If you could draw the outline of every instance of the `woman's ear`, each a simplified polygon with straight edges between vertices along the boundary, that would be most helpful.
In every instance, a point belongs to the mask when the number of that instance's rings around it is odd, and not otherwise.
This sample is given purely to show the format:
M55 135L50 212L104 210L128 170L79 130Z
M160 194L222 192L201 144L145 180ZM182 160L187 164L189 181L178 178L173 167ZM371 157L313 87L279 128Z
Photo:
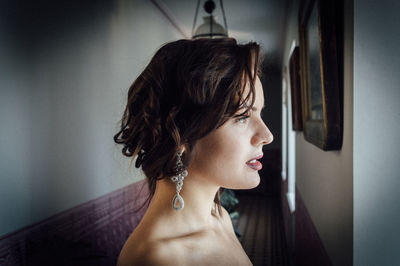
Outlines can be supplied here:
M180 145L178 150L181 151L183 152L181 153L184 153L188 151L189 149L188 150L188 145L187 144L184 144Z

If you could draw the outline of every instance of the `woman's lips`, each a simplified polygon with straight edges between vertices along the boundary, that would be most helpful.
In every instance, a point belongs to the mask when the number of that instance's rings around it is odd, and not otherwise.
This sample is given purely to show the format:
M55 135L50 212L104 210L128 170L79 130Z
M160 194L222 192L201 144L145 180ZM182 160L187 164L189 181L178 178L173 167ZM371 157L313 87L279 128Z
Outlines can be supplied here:
M257 170L257 171L262 169L262 165L259 161L255 161L254 163L247 162L246 164L251 168L255 170Z
M261 162L257 161L257 159L261 159L263 156L262 152L261 154L250 160L245 163L251 168L255 170L257 170L257 171L262 169L262 165Z

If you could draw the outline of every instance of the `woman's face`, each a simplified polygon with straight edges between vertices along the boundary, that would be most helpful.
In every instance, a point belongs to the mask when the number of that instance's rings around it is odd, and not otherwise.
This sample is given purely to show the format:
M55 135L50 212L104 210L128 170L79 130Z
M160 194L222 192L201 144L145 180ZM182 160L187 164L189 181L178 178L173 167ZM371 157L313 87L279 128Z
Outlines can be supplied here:
M248 114L249 118L241 117L231 118L222 126L205 137L197 141L195 146L192 160L188 168L189 174L194 174L206 182L210 182L225 188L236 189L250 189L259 185L260 177L258 172L260 163L249 163L250 160L262 154L262 146L273 142L273 136L263 121L260 115L262 109L264 105L264 97L262 84L257 76L255 87L256 96L253 110ZM248 92L250 86L247 86L245 92ZM239 113L244 110L239 110Z

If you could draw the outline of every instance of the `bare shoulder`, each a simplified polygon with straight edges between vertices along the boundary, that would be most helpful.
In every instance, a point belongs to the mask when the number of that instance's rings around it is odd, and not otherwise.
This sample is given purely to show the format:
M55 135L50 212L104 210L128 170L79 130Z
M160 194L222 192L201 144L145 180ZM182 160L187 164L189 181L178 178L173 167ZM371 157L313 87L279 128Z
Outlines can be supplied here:
M159 241L152 243L152 247L148 248L148 252L145 256L146 260L145 262L149 265L176 266L177 265L185 265L182 254L181 249L177 246L176 246L174 242L167 241ZM146 263L142 265L147 265Z
M120 257L119 255L117 266L131 266L138 265L143 266L150 266L157 265L168 266L183 265L182 258L179 253L179 250L172 245L166 242L160 241L150 241L152 242L142 243L141 245L134 248L130 248L128 252L121 252Z
M236 259L233 262L231 255L227 257L224 255L230 254L230 250L237 250L238 246L231 240L236 238L234 232L233 225L228 212L225 208L221 206L222 210L222 217L217 215L218 221L214 230L207 230L185 234L174 237L160 238L149 240L147 236L147 231L136 232L136 234L132 234L127 241L122 249L116 266L149 265L160 265L165 266L174 265L206 265L206 263L220 262L224 264L229 261L229 265L238 265L234 263L240 261ZM229 232L228 234L222 233L223 232Z

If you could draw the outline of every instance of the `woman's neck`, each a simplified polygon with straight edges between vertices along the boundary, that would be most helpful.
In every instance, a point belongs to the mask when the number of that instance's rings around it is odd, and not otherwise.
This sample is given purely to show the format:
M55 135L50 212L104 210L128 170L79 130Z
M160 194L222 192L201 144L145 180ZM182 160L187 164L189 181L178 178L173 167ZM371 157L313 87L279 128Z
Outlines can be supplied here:
M173 209L172 204L173 199L176 193L176 185L168 178L157 181L156 189L147 211L143 219L144 222L149 223L156 227L160 227L162 231L169 229L170 233L186 234L205 230L215 228L216 222L216 213L214 199L219 187L219 186L210 183L198 176L190 175L185 178L180 194L184 200L184 208L179 211Z

